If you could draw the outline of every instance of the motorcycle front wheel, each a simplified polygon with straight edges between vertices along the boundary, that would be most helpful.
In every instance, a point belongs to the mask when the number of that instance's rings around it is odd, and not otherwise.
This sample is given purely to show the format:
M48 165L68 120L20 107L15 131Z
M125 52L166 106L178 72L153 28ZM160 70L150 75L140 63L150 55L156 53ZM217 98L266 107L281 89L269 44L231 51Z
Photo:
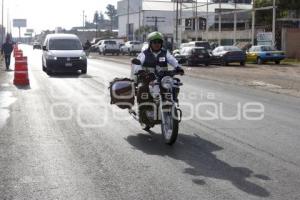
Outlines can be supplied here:
M161 124L161 128L163 137L165 143L169 145L173 145L176 141L178 134L178 125L179 127L178 115L177 110L175 106L173 106L168 109L164 109L164 110L162 113L164 119L164 123Z

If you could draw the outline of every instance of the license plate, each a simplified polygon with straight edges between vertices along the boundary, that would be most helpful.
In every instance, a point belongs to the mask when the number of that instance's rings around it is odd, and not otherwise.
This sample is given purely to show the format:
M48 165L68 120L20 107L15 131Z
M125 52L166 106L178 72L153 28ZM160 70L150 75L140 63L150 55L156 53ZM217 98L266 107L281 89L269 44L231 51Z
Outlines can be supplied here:
M67 67L71 67L72 65L72 63L66 63L65 66Z
M204 56L202 55L197 56L200 58L204 58Z

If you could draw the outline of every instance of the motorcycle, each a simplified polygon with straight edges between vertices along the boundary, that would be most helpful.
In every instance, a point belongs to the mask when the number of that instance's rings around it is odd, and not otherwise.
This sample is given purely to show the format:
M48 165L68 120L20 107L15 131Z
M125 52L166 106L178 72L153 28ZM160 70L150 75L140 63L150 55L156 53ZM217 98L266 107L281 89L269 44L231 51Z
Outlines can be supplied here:
M180 88L183 84L175 76L180 74L176 70L171 71L162 71L155 74L144 71L140 71L137 75L137 82L129 79L118 79L111 83L111 93L117 91L117 96L121 94L124 97L111 103L116 104L123 109L127 108L129 112L142 126L146 131L150 131L150 129L156 125L160 125L161 127L162 135L165 143L171 145L175 143L178 135L179 123L181 122L182 112L179 106L178 96ZM131 64L140 65L140 61L137 59L133 59ZM137 101L137 112L132 108L135 100ZM131 92L134 96L130 96ZM124 96L128 96L127 100Z

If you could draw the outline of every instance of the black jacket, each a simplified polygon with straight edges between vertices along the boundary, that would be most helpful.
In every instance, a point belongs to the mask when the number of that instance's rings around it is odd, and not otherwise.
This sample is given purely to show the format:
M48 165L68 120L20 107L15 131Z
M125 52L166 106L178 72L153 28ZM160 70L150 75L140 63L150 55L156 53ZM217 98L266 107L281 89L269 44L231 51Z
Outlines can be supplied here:
M13 44L11 43L7 43L7 42L2 45L1 53L3 54L4 53L6 55L10 55L12 53L13 49Z

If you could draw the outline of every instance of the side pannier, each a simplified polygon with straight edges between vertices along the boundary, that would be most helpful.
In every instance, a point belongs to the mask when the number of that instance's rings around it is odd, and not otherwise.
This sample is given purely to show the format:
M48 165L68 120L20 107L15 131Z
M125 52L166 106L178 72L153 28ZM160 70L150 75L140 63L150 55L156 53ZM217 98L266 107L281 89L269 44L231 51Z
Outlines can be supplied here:
M130 79L126 78L115 78L114 80L110 82L110 86L109 88L110 92L111 102L109 103L117 105L119 108L124 109L129 109L133 107L134 106L135 90L134 81Z

